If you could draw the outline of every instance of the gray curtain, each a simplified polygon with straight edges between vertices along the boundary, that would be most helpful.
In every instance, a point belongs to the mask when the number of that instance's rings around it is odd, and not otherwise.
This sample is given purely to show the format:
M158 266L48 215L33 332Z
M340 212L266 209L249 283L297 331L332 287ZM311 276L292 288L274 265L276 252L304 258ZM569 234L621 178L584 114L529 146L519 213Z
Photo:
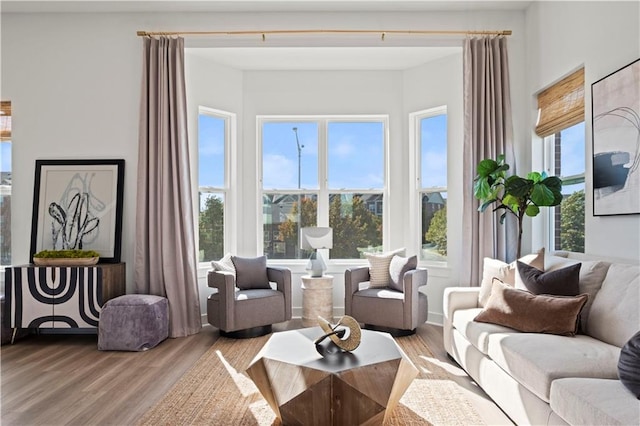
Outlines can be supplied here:
M463 258L469 261L462 262L461 277L461 285L479 286L482 278L483 257L490 257L511 261L516 252L517 237L516 222L510 218L504 225L499 225L499 214L486 211L481 214L477 211L480 203L473 197L473 183L477 165L481 160L489 158L496 159L499 154L505 154L507 163L511 166L511 172L515 172L515 168L512 139L513 139L507 46L505 37L494 37L469 38L464 41L463 55L464 95L463 204Z
M134 274L136 292L168 297L170 312L169 337L181 337L199 332L201 328L200 308L197 281L196 250L189 157L184 69L184 42L183 38L145 37L144 44L143 75L139 135L139 148L137 188L135 268Z

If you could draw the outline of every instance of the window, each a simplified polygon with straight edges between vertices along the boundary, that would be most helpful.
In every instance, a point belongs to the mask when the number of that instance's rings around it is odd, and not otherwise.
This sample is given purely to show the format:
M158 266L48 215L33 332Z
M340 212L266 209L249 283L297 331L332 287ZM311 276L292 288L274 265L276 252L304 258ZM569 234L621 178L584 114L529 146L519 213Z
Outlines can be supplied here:
M584 68L580 68L537 95L539 112L536 133L545 140L546 166L549 174L561 177L563 185L563 200L560 206L552 208L549 223L549 241L547 245L551 250L563 250L584 252L584 242L585 194L584 190L585 156L584 97Z
M198 154L199 215L198 219L199 241L199 262L215 260L222 258L226 252L225 243L228 191L228 171L229 151L232 123L234 118L232 114L200 106L198 121Z
M0 104L0 226L1 230L0 235L0 265L11 265L11 192L12 176L11 172L12 168L11 159L12 155L11 132L11 101L2 101Z
M563 197L562 203L553 209L550 220L550 247L554 250L565 250L577 252L584 252L585 204L585 130L584 121L545 138L545 142L551 162L548 168L552 174L561 178L563 185L562 189Z
M411 114L412 127L414 131L413 140L415 145L416 159L416 184L420 224L418 228L420 232L420 260L442 262L447 261L447 112L446 107L439 107Z
M299 249L299 228L309 226L329 226L333 228L333 247L330 252L330 258L337 259L361 258L365 251L382 251L382 228L384 213L384 195L385 183L384 166L387 118L378 116L356 117L306 117L302 119L271 117L258 118L262 152L263 248L268 258L295 259L307 258L309 254Z

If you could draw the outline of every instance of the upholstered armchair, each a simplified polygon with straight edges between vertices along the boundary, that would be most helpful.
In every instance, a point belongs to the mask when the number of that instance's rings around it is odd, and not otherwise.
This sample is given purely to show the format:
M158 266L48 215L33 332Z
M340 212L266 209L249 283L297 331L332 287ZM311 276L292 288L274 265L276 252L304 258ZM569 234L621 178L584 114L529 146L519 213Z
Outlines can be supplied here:
M207 315L209 323L220 330L220 334L227 337L241 338L258 336L270 333L272 329L272 324L290 320L292 316L291 305L291 271L286 268L266 267L266 257L254 258L241 258L232 256L234 270L213 270L208 273L208 287L217 288L217 292L210 295L207 302ZM270 283L275 283L274 289Z
M428 273L426 269L412 269L401 273L395 286L371 287L370 267L362 267L350 268L345 271L345 314L354 317L358 322L363 323L365 328L389 332L396 336L414 334L417 326L426 322L428 315L428 303L427 296L418 289L427 283Z

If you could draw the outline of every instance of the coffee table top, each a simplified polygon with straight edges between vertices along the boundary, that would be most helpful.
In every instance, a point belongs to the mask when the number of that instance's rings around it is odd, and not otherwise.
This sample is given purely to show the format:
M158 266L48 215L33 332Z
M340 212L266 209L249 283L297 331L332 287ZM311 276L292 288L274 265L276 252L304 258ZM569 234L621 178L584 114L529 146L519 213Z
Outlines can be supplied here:
M332 373L336 373L364 366L406 357L400 348L389 334L368 330L362 330L362 339L360 344L353 352L340 352L322 356L316 351L314 340L325 334L319 326L294 330L273 333L262 349L256 356L252 363L262 358L272 359L289 364L303 366ZM327 344L328 338L322 344Z

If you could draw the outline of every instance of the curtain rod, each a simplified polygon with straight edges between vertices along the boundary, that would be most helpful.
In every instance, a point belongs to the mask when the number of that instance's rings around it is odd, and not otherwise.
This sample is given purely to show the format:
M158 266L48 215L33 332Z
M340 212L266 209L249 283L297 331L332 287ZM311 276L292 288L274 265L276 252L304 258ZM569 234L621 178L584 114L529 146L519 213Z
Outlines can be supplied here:
M263 41L266 39L266 35L316 34L380 34L383 41L386 34L417 35L503 35L507 36L512 34L512 30L470 30L466 31L454 30L366 30L332 29L305 29L303 30L266 30L262 31L258 30L226 31L137 31L137 35L142 37L153 36L208 36L206 35L217 36L260 35Z

